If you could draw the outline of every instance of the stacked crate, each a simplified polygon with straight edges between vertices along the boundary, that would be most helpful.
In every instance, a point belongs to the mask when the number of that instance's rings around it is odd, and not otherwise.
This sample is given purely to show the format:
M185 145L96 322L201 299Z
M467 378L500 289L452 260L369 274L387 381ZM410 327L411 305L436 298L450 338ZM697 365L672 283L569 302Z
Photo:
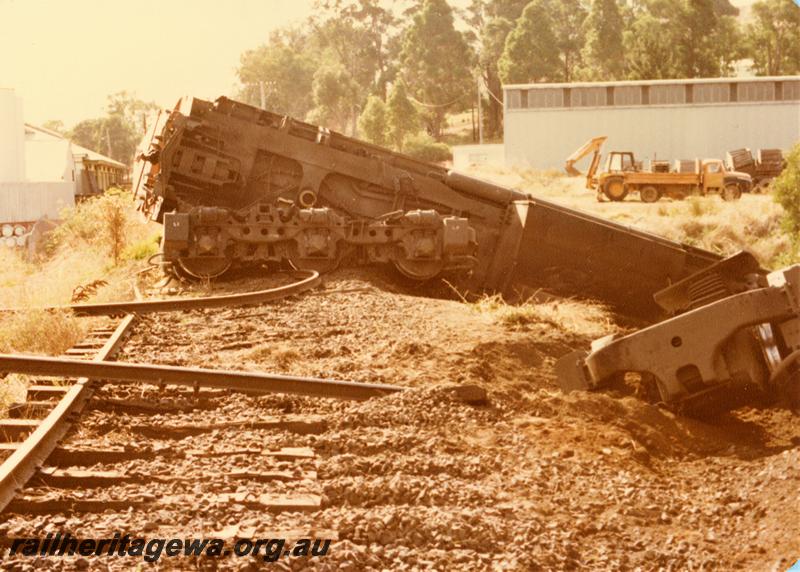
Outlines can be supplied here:
M757 151L756 172L756 176L766 176L771 178L776 177L781 173L785 165L785 163L781 149L761 149Z
M772 179L780 175L785 165L782 151L778 149L759 149L754 156L749 148L730 150L726 155L726 165L729 170L734 170L750 174L753 179L754 188L765 188Z
M675 160L675 172L680 173L700 173L700 161L697 159L693 159L691 160Z

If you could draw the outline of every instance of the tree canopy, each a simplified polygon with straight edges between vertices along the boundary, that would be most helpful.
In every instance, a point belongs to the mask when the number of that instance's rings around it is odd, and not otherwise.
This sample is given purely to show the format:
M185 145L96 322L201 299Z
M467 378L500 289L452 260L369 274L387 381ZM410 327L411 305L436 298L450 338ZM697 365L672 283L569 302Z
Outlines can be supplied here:
M403 35L401 54L399 58L400 72L411 95L423 106L422 117L429 133L435 137L440 137L447 111L465 106L464 98L471 94L473 83L471 70L473 57L464 36L455 29L453 12L446 0L424 0Z
M154 103L142 101L126 91L122 91L109 96L107 100L106 115L102 117L81 121L66 133L69 139L82 146L92 150L106 155L120 162L130 165L133 161L135 149L144 135L145 116L158 108Z
M586 75L592 79L607 80L623 79L625 67L625 55L623 44L624 23L617 0L594 0L586 22L586 44L584 50L584 57L586 61Z
M753 60L753 67L758 75L786 75L800 73L800 8L791 0L761 0L752 6L754 20L748 27L747 34L748 50Z
M502 134L502 83L559 82L623 79L660 79L726 76L750 60L757 75L800 74L800 12L791 0L758 0L752 7L752 21L745 27L736 17L738 10L727 0L475 0L456 11L448 0L411 0L402 6L374 0L315 0L316 15L298 26L274 32L265 44L242 55L239 69L240 97L259 105L261 84L266 88L267 108L318 122L354 134L371 96L378 96L388 107L392 85L402 79L405 96L413 104L419 125L438 140L445 136L446 115L475 107L476 85L480 84L485 133L494 138Z
M549 4L546 0L534 0L526 6L512 31L508 34L503 52L498 64L500 78L505 83L518 83L552 81L558 81L559 69L557 39L554 33Z

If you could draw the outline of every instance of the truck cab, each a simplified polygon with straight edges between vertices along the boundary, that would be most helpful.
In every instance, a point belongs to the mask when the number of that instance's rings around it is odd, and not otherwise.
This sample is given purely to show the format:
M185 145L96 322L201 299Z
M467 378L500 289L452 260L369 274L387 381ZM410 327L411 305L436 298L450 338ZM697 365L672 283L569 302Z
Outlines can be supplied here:
M750 175L745 173L734 171L727 171L724 162L718 159L706 159L701 162L702 178L702 188L704 195L713 192L719 192L722 197L727 200L733 200L739 198L743 192L749 192L752 184L752 179Z

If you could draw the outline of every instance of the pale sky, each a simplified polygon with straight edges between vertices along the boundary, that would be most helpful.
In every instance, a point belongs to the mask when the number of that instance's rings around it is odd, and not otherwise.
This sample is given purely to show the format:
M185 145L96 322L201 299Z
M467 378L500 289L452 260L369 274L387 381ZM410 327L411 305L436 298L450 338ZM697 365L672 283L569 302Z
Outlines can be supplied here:
M62 120L68 129L80 120L101 116L107 95L122 90L133 92L140 98L170 108L182 94L214 99L220 95L233 95L240 54L265 42L273 29L302 21L312 13L312 0L0 0L0 87L11 87L23 98L25 121L36 124L51 119ZM451 5L465 7L469 0L450 0ZM754 0L732 0L738 6L750 4Z
M11 87L22 97L26 122L37 124L50 119L62 120L68 128L83 119L101 116L107 95L122 90L134 92L139 98L170 107L184 94L213 99L220 95L232 95L240 54L265 42L272 29L301 21L311 13L312 0L0 0L0 87Z

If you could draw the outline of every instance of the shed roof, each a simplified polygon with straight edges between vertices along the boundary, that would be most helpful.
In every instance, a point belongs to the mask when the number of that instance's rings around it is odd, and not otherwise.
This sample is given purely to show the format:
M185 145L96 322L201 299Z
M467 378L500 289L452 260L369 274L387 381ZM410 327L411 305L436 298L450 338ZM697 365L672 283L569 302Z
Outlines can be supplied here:
M633 80L598 82L549 83L506 84L502 86L504 90L517 89L535 89L564 88L634 86L667 85L675 85L717 83L753 83L775 81L800 81L800 75L794 76L777 76L743 77L703 78L648 80Z
M113 159L72 142L71 143L73 157L78 158L86 158L91 161L105 164L122 169L127 169L126 165ZM25 126L28 129L34 130L53 138L69 141L65 136L55 131L42 127L26 123Z

